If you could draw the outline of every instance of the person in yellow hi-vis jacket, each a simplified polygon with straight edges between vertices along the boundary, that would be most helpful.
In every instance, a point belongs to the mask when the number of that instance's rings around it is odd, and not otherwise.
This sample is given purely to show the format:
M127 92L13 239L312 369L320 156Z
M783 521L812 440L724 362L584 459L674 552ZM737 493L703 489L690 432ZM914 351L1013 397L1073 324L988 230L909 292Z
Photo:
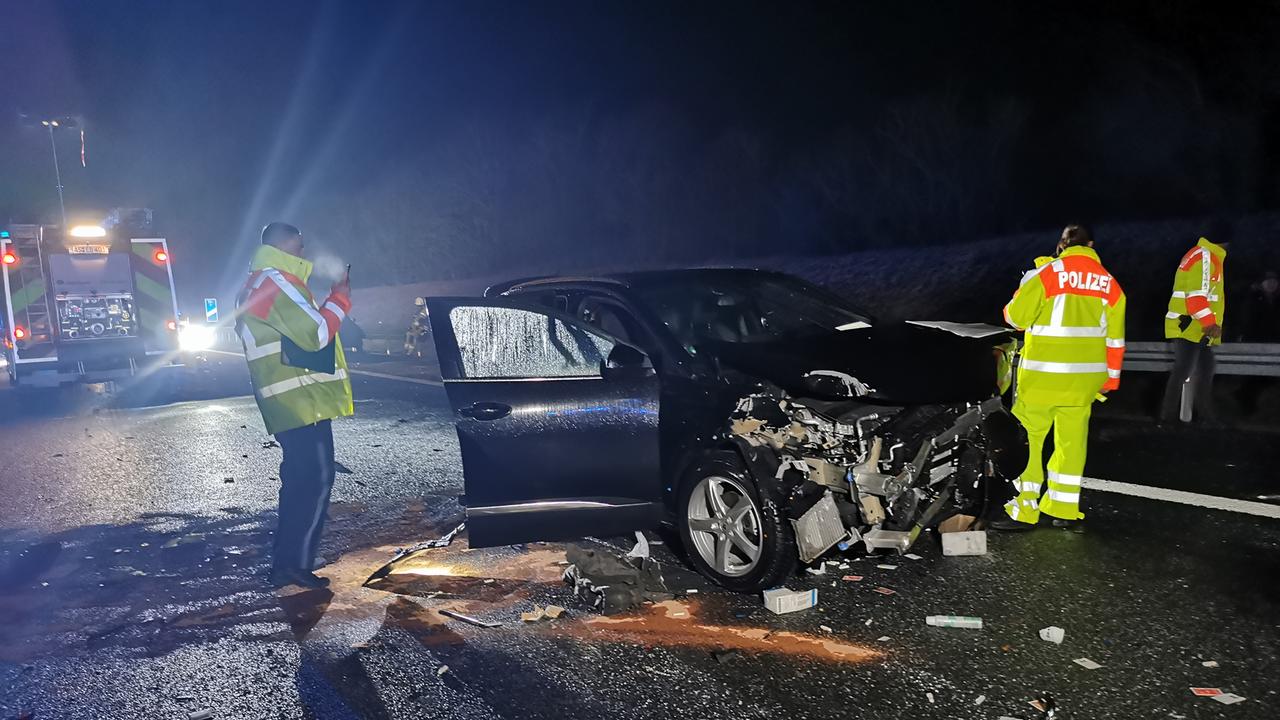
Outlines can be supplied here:
M1029 463L1016 482L1017 495L1004 507L1005 515L990 523L997 530L1029 530L1037 524L1041 513L1052 517L1054 526L1069 527L1084 517L1079 508L1091 406L1098 394L1118 389L1124 350L1125 295L1116 279L1104 268L1093 248L1092 233L1082 225L1068 225L1062 233L1058 257L1037 262L1038 267L1025 274L1020 286L1004 310L1004 318L1014 328L1025 331L1025 342L1019 367L1013 412L1028 432ZM1046 479L1043 464L1043 445L1051 429L1054 433L1054 451L1048 463L1047 488L1040 494Z
M1194 409L1201 422L1210 425L1218 423L1212 399L1215 361L1213 348L1221 343L1226 298L1224 266L1228 242L1217 244L1203 237L1182 257L1175 275L1173 289L1165 318L1165 336L1170 342L1175 358L1162 403L1160 421L1164 423L1179 420L1182 391L1187 381L1193 381Z
M307 285L313 264L302 258L303 238L296 226L273 222L262 230L262 244L254 254L247 281L237 300L237 330L241 336L255 397L268 433L274 435L282 449L279 519L273 549L271 583L278 586L292 584L315 589L329 584L313 572L336 469L331 419L353 415L352 393L345 360L337 333L351 306L348 278L337 282L324 302L316 303Z

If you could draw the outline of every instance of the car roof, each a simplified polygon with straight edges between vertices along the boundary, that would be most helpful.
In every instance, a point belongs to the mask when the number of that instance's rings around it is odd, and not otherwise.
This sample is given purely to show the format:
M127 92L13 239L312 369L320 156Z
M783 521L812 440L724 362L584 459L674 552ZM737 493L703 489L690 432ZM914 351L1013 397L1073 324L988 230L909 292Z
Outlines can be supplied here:
M694 268L637 271L591 275L536 276L517 279L493 285L486 289L484 296L490 297L514 291L520 291L545 287L596 285L603 287L625 288L642 287L665 284L669 282L749 276L772 276L791 277L781 272L751 268L708 267Z

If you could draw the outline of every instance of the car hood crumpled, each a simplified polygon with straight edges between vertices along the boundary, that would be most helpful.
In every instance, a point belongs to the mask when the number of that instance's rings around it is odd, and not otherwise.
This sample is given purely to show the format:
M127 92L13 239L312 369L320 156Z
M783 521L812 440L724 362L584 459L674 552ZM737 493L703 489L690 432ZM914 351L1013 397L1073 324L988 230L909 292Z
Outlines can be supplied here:
M699 346L700 353L715 356L726 366L777 385L796 396L839 398L852 395L898 404L979 402L994 394L997 374L994 347L1009 340L1009 333L1001 332L978 338L960 336L953 331L907 323L892 323L797 339L744 343L710 342Z

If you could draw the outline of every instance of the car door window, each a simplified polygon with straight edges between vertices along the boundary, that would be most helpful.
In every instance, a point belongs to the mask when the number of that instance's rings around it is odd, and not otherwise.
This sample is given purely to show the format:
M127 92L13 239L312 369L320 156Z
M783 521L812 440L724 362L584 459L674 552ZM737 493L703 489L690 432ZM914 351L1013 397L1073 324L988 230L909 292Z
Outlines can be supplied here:
M539 312L515 308L480 306L460 306L450 310L450 318L460 357L462 377L470 379L505 379L571 377L599 377L602 363L608 356L615 342L578 326Z

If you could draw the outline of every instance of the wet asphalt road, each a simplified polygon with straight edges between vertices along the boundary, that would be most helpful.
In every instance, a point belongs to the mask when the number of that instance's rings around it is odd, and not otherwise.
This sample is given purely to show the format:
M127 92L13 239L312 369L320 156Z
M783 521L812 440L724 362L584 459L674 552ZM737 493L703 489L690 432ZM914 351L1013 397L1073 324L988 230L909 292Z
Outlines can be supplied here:
M216 355L209 367L190 372L181 395L127 391L111 397L84 390L30 394L0 390L0 717L180 718L206 708L217 718L612 717L962 718L1043 717L1027 703L1040 692L1053 695L1063 718L1272 718L1280 716L1280 520L1096 492L1087 494L1088 529L1082 535L1044 528L1025 536L991 536L988 556L944 559L930 536L913 548L923 559L855 559L823 576L800 575L790 587L818 589L819 608L786 616L768 614L755 596L731 596L694 579L686 583L698 593L631 615L604 619L585 612L559 578L563 544L468 551L464 541L423 556L431 572L388 592L361 585L398 547L439 535L460 520L457 446L443 393L434 386L357 376L357 418L335 426L339 460L353 472L339 475L323 550L333 591L277 595L263 585L280 451L267 444L240 361ZM1280 492L1273 468L1278 437L1217 433L1203 451L1191 434L1156 435L1150 426L1104 419L1096 421L1089 475L1232 497ZM982 631L925 627L926 614L981 615ZM521 624L519 612L552 601L571 610L558 620ZM442 618L439 607L452 607L505 624L486 630ZM1217 687L1248 699L1231 706L1191 695L1191 686ZM1041 641L1036 631L1051 624L1067 629L1061 646ZM675 574L681 564L671 543L653 549ZM626 537L582 541L600 549L630 547ZM1087 657L1103 667L1086 671L1076 660Z

